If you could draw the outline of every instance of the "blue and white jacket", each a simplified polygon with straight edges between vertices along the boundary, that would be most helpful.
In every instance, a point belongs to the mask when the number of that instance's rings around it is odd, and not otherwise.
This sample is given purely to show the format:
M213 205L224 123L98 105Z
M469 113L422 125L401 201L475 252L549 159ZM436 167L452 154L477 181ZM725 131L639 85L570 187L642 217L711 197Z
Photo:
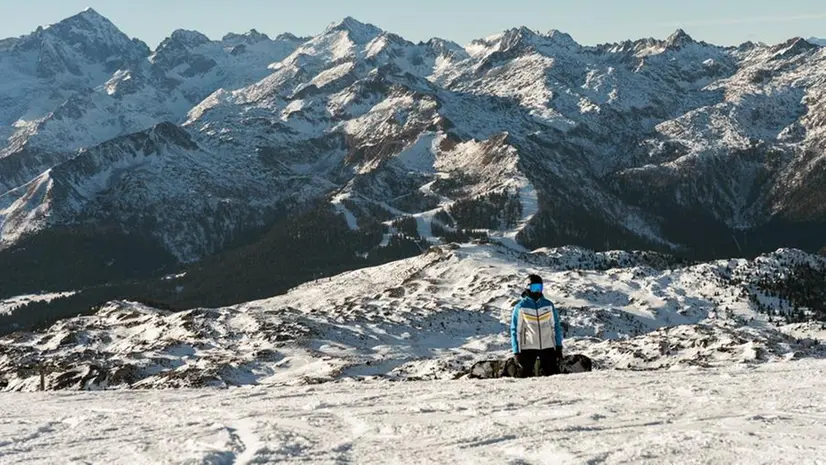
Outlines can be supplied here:
M510 328L513 353L519 353L523 350L537 350L550 349L562 346L563 338L563 332L558 313L553 303L543 297L538 300L525 296L514 308Z

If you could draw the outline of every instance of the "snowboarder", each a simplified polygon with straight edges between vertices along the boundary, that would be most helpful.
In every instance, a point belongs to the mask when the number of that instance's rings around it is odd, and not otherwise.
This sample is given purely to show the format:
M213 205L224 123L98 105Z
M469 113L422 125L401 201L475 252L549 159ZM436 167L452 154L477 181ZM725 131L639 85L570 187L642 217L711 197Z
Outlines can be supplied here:
M552 302L545 298L543 294L544 288L543 281L540 276L533 274L529 276L529 285L522 295L522 299L515 307L513 311L510 328L513 354L518 366L517 371L517 377L544 376L558 374L562 359L563 339L563 333L557 310ZM538 370L535 363L539 360Z

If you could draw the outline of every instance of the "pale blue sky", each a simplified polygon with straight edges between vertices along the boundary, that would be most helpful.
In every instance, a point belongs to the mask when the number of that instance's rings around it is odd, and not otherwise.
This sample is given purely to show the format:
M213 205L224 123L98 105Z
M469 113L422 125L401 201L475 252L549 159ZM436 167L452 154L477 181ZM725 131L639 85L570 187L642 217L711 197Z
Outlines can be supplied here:
M697 39L720 44L738 44L748 40L777 43L794 36L811 36L826 37L826 0L694 0L684 1L656 0L392 0L18 0L0 0L0 38L24 35L40 25L50 24L90 6L111 20L129 35L146 41L153 48L176 28L196 29L213 38L219 38L227 32L243 32L253 28L273 36L285 31L304 36L318 33L329 23L349 15L415 41L439 37L465 44L471 40L520 25L543 31L558 29L569 33L580 43L591 44L647 37L664 38L680 26Z

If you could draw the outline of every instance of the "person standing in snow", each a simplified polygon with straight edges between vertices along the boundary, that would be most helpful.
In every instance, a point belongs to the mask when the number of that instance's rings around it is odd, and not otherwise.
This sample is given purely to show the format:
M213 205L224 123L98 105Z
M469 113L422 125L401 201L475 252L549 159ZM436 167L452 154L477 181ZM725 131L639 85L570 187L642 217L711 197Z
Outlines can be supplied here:
M522 300L516 305L513 311L510 328L513 354L519 367L518 372L519 377L546 376L559 373L559 367L562 360L562 353L563 333L558 313L553 303L543 296L544 286L541 277L534 274L529 276L529 284L522 296ZM536 360L539 359L539 369L535 371Z

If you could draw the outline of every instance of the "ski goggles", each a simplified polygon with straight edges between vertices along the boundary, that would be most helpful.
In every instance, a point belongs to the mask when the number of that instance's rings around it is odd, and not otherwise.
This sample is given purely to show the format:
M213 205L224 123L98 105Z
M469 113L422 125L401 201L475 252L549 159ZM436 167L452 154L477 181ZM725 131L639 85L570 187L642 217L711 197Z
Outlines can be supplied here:
M529 288L530 292L535 293L540 293L543 291L544 287L545 286L541 283L533 283L529 285Z

